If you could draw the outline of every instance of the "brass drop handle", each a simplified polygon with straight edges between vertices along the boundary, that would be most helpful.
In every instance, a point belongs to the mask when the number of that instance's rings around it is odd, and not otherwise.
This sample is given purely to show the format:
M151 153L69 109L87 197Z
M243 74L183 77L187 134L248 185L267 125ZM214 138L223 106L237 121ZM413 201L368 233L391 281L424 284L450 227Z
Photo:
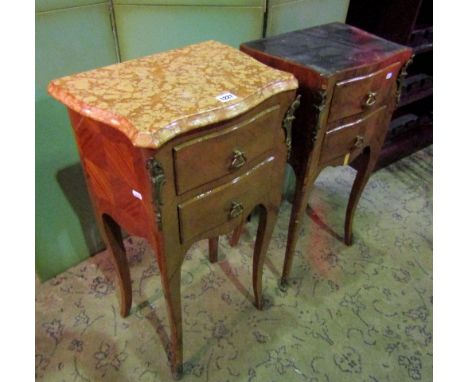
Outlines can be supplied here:
M247 159L246 158L245 154L241 151L236 149L236 150L233 151L232 158L231 162L230 169L237 169L245 165Z
M363 146L364 142L364 136L360 135L357 135L356 138L354 145L354 148L359 148Z
M363 104L364 107L368 108L372 106L376 103L377 99L377 92L372 92L372 91L368 93L365 100Z
M242 204L238 202L233 201L232 203L231 201L231 207L229 213L229 219L232 219L237 217L243 213L244 208Z

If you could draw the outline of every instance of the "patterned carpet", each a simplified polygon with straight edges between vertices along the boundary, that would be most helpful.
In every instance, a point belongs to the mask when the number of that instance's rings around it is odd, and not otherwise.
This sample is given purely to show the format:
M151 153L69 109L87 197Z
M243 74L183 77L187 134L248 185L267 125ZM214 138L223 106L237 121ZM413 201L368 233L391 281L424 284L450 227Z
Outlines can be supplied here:
M280 291L278 284L284 254L290 206L284 201L271 245L264 274L264 295L267 301L264 311L257 311L252 304L251 267L256 221L252 220L246 227L238 247L230 248L225 237L220 240L220 263L209 264L207 240L201 241L192 247L183 266L184 359L185 381L298 381L302 382L341 381L377 382L388 381L432 381L432 146L374 174L364 192L355 217L353 246L347 248L342 241L345 207L354 175L354 169L341 167L326 169L319 178L310 201L311 208L302 230L292 271L293 285L285 292ZM159 273L153 255L145 241L130 236L126 242L131 269L134 302L131 314L127 319L120 319L112 265L105 251L42 284L36 283L36 379L50 381L171 381L165 349L168 332L164 300L159 284Z

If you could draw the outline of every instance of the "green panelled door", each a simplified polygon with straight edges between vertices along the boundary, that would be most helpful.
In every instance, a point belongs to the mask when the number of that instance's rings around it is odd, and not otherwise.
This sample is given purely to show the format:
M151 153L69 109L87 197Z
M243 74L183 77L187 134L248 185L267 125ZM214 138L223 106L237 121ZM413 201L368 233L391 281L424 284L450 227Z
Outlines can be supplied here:
M114 0L116 22L122 61L207 40L215 40L229 44L236 48L243 42L261 37L263 21L263 0L225 0L221 1L209 0L186 1L182 0L163 1L159 0Z
M115 48L109 16L108 1L90 5L90 1L49 1L36 1L36 30L36 93L35 97L36 121L36 182L36 269L41 279L50 278L89 256L89 254L103 248L97 231L84 181L72 132L65 107L50 97L46 91L47 84L53 78L117 62ZM65 5L73 8L62 8Z
M273 36L282 33L314 26L337 21L344 22L346 17L349 4L349 0L270 0L269 5L267 29L267 36Z

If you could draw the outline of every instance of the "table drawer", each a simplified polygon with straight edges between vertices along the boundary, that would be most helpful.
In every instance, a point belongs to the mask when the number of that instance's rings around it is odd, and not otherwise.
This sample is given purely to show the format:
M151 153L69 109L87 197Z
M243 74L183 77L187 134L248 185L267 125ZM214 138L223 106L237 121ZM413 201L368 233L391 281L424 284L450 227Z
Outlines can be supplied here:
M244 214L249 214L251 211L260 201L265 199L265 191L264 187L267 187L278 166L284 166L284 164L278 162L273 153L264 160L245 173L227 183L220 186L209 192L203 193L183 203L178 205L181 242L186 242L224 224L231 222L237 224L239 224Z
M388 102L389 96L391 95L401 64L397 62L378 71L368 75L345 80L339 82L335 85L328 118L328 122L331 122L366 111L377 108L382 105Z
M324 163L339 157L343 157L348 153L352 156L367 146L372 136L380 129L387 129L388 126L384 124L387 113L387 106L383 106L378 109L363 117L352 122L337 127L330 131L326 132L322 147L320 162Z
M279 106L274 106L263 111L255 116L217 132L190 141L174 147L174 162L176 178L177 193L180 194L217 179L227 174L243 171L250 163L261 155L272 149L275 144L275 139L279 133L278 125L281 119Z

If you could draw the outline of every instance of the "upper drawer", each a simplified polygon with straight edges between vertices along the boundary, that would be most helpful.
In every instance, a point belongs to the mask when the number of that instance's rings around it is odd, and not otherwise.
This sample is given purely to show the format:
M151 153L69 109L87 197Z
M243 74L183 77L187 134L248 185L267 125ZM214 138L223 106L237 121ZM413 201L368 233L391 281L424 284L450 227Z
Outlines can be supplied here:
M329 113L328 122L331 122L372 109L376 109L381 105L386 103L391 92L397 76L401 64L398 62L387 67L368 75L345 80L336 83Z
M177 193L180 194L231 173L233 174L248 166L251 161L271 149L275 144L275 135L277 138L279 131L280 117L279 112L281 108L277 105L269 108L254 116L222 130L190 141L174 147L174 164L175 168Z
M265 187L271 184L271 178L277 174L280 167L285 165L282 161L280 164L274 155L274 153L248 171L228 182L208 192L198 195L191 199L178 205L181 242L186 242L199 237L218 227L220 228L226 225L238 225L246 215L248 215L256 205L265 200Z
M326 132L321 151L320 163L325 163L340 157L344 157L348 154L353 157L369 144L372 138L378 133L385 134L388 128L388 124L383 123L387 115L387 107L383 106L378 109L368 114L361 118L354 121L337 127L332 130Z

